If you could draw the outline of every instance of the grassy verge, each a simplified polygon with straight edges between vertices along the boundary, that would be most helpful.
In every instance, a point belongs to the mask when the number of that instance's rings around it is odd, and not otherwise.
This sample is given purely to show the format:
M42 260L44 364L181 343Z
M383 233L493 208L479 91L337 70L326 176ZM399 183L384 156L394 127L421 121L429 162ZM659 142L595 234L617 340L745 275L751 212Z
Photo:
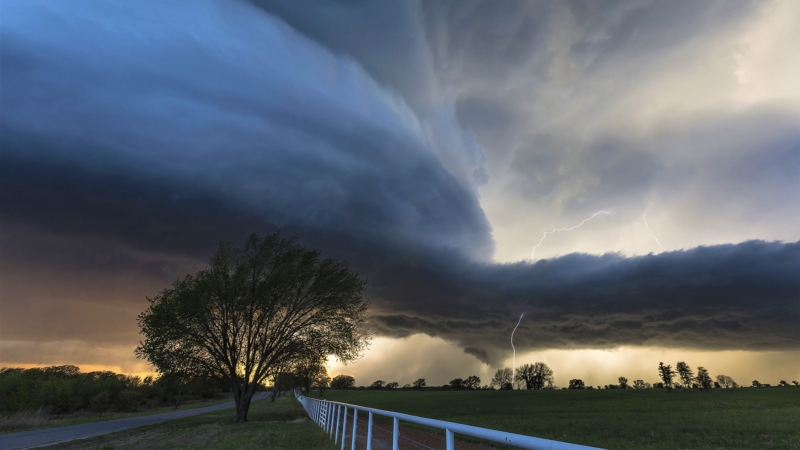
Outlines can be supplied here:
M87 414L83 415L79 414L63 417L52 417L46 414L42 410L26 411L5 417L0 417L0 434L30 430L97 422L177 411L173 406L165 406L136 412L124 413ZM231 401L230 397L229 398L193 402L180 405L177 410L185 410L215 405Z
M613 449L674 449L678 448L741 449L763 448L780 449L800 449L800 388L750 388L709 391L618 390L538 391L466 391L452 392L418 391L330 391L325 394L327 399L506 431L549 439Z
M230 449L257 448L284 449L323 449L333 450L337 448L324 432L308 419L301 405L292 397L281 397L273 404L267 400L253 403L249 413L249 422L245 424L233 424L233 410L224 410L106 435L84 440L79 440L48 447L52 449L78 449L93 448L110 450L115 449Z

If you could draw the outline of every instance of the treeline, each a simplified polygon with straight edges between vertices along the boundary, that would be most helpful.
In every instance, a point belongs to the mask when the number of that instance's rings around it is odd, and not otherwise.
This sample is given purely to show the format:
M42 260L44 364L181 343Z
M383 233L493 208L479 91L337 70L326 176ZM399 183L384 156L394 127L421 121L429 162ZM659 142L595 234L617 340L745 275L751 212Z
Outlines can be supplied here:
M735 388L741 387L728 375L717 375L714 380L703 366L698 366L696 374L686 362L678 362L674 371L670 365L659 363L658 374L661 381L652 384L637 378L632 384L625 376L617 378L618 384L609 384L602 386L586 385L582 379L570 379L568 386L559 388L554 381L553 371L544 362L536 362L532 364L524 364L514 371L507 367L497 370L489 385L481 385L481 378L475 375L471 375L465 378L455 378L446 385L429 387L423 377L410 384L406 384L401 387L398 382L386 382L380 379L367 386L356 386L354 377L347 375L338 375L331 380L330 389L369 389L373 390L384 389L429 389L452 390L489 390L498 389L502 390L523 389L527 390L560 389L570 390L579 389L665 389L670 390L675 388L690 389ZM800 386L798 381L788 382L780 379L778 386ZM771 387L754 379L750 387Z
M184 379L176 376L144 377L126 375L105 371L82 373L78 367L73 365L65 365L40 368L0 368L0 414L13 414L33 410L44 410L47 414L60 415L81 412L102 413L114 411L125 412L169 405L177 406L180 401L217 398L227 393L227 389L217 381L203 378Z

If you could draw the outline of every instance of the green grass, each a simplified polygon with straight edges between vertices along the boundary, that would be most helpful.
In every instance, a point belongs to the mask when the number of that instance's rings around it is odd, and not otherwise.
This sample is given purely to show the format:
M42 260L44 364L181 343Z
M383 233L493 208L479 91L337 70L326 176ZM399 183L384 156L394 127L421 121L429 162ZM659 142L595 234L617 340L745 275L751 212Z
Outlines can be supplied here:
M719 389L710 391L620 390L500 391L330 391L325 394L326 399L550 439L612 449L748 449L759 448L782 449L800 449L800 387L770 388Z
M230 402L230 398L219 399L194 402L182 404L176 409L172 406L167 406L149 409L143 411L124 413L117 412L100 414L88 413L85 415L77 414L69 416L51 418L37 421L35 426L4 427L2 422L6 421L10 422L14 420L14 415L6 417L0 417L0 428L8 428L0 432L0 434L31 430L98 422L148 415L187 410Z
M274 404L266 400L254 402L248 415L249 422L242 424L233 424L234 410L229 409L171 421L156 425L138 428L84 440L79 440L48 447L54 449L80 449L93 448L109 450L114 449L239 449L261 448L278 449L323 449L333 450L338 448L318 426L309 420L301 405L292 397L281 397Z

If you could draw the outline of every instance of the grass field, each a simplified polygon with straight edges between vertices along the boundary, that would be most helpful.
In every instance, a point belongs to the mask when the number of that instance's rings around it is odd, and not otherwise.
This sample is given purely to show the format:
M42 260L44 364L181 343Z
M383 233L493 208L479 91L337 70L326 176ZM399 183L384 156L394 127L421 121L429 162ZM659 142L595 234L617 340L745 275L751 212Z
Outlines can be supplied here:
M800 449L800 388L789 387L777 388L716 389L711 391L618 390L498 391L330 391L325 394L326 399L550 439L612 449L750 449L759 448L782 449Z
M266 448L279 450L286 449L310 449L331 450L338 449L323 431L310 421L299 402L292 396L278 398L277 402L271 404L268 400L253 402L249 414L249 422L245 424L233 424L234 413L233 409L229 409L120 432L89 439L70 442L46 448L57 449L172 449L249 449Z
M101 414L88 413L84 415L79 413L73 414L63 417L51 417L46 414L38 414L34 412L30 414L36 417L32 420L26 421L17 419L18 414L4 417L0 417L0 434L16 432L29 430L81 424L86 423L99 422L133 417L172 412L176 410L173 406L164 406L141 411L124 413L116 412ZM177 410L184 410L210 406L231 401L230 397L221 399L205 400L181 404Z

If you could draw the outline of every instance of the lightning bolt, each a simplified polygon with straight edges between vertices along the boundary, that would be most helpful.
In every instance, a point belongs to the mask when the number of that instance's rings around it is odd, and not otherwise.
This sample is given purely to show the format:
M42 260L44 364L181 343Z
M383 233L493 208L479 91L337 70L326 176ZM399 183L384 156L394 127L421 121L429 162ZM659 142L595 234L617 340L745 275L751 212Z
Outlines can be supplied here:
M598 211L588 218L584 220L579 224L575 226L568 228L557 228L550 231L544 232L542 237L538 243L533 247L532 251L532 255L531 259L535 261L535 250L545 239L549 235L558 232L567 231L571 231L580 227L585 223L591 220L595 217L602 214L610 214L610 212L604 211Z
M515 376L515 348L513 342L513 336L516 330L521 322L523 315L524 317L524 311L520 316L518 322L512 331L511 336L511 344L513 353L512 364L512 378L511 382L513 387L513 385Z
M663 247L658 238L655 236L653 232L650 228L648 223L646 219L646 212L643 217L643 218L645 225L651 236L656 242L659 246L662 252L663 252Z

